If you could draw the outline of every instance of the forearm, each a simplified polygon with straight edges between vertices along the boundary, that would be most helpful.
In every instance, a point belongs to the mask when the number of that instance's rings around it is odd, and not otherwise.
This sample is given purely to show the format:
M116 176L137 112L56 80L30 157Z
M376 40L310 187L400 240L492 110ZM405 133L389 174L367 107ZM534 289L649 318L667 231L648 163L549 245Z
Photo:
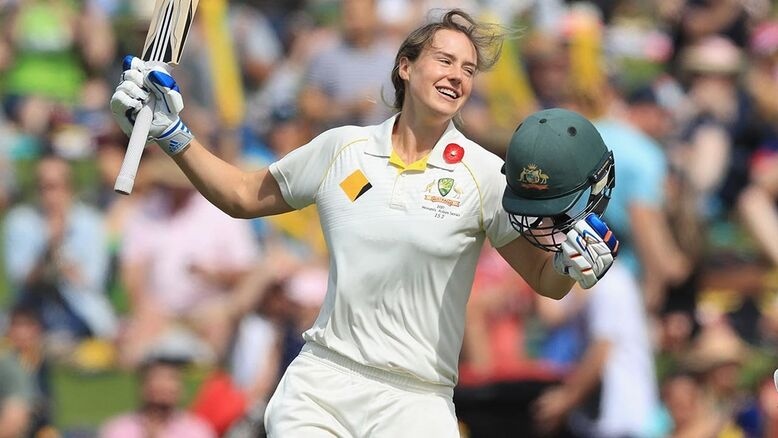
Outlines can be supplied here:
M0 402L0 438L19 438L23 436L27 430L29 424L30 414L29 407L26 402L15 398L12 398L7 400Z
M683 280L688 273L689 263L686 257L678 247L672 234L667 220L662 211L657 208L639 205L630 207L630 218L633 224L633 229L640 230L632 236L646 277L657 278L665 284L674 284Z
M594 340L585 353L575 370L570 377L564 384L567 393L574 405L578 405L583 402L601 380L601 376L607 359L610 348L610 342L603 340Z
M500 254L516 272L520 274L530 286L540 295L559 300L568 293L575 282L572 278L558 273L554 270L552 258L554 253L543 251L531 245L526 239L520 237L497 249Z
M255 172L246 172L226 162L214 155L194 138L186 149L173 157L176 162L201 194L213 204L226 213L233 217L240 218L247 218L278 214L292 210L283 199L279 188L273 177L266 168Z
M558 300L566 296L576 282L569 276L558 273L553 266L553 257L550 253L544 263L541 271L539 285L535 290L540 294L546 297Z

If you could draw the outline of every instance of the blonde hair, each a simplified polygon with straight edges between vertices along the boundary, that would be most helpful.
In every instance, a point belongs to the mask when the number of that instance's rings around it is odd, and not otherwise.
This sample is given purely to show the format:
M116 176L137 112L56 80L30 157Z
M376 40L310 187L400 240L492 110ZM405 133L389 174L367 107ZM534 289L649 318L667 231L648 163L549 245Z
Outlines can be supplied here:
M426 24L412 31L405 39L398 50L391 76L391 80L395 90L393 107L400 111L404 105L405 91L405 81L399 77L400 60L404 58L414 62L421 53L431 42L437 31L446 29L460 32L466 35L475 47L477 56L476 67L477 71L485 71L492 68L499 58L503 42L508 32L501 26L497 24L477 22L471 15L459 9L452 9L443 15L440 19Z

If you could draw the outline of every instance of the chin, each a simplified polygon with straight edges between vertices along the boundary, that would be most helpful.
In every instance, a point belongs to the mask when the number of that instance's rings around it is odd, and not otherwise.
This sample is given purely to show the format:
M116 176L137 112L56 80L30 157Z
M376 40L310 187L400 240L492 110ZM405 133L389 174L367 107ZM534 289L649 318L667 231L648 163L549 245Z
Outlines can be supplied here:
M451 103L441 105L441 104L430 106L430 112L437 116L444 117L447 119L452 119L457 113L460 109L459 106L452 103Z

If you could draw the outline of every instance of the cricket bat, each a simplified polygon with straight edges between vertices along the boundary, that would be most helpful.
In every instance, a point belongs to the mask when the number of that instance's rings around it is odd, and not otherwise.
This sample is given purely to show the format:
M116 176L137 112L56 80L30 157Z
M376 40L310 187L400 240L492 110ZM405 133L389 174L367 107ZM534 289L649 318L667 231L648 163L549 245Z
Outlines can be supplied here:
M192 23L199 0L156 0L155 6L141 56L144 61L158 61L176 65L180 60L185 41ZM154 110L152 101L150 105L144 105L137 115L122 165L115 182L114 190L118 193L127 195L131 193L143 150L146 144Z

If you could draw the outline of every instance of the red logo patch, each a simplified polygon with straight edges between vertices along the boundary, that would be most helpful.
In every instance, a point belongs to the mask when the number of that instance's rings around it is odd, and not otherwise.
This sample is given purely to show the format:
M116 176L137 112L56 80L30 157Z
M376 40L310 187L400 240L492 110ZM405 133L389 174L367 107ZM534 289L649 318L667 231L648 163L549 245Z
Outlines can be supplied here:
M463 159L464 153L464 149L459 145L455 143L450 143L445 147L443 156L445 161L450 164L454 164L459 162Z

